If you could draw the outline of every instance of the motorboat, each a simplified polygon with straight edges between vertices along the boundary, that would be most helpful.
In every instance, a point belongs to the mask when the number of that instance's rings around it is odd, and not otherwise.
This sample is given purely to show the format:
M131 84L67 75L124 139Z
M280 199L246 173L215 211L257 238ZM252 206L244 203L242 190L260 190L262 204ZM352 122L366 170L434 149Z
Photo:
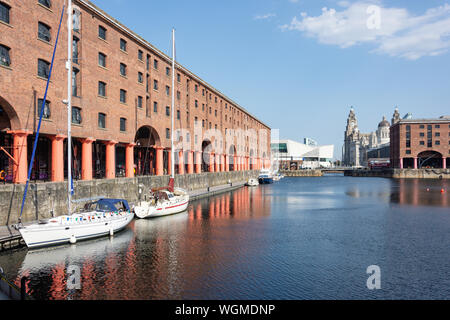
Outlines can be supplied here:
M259 184L258 179L254 178L250 178L246 183L245 185L248 186L258 186Z
M127 201L122 199L105 199L90 202L85 205L82 212L69 215L64 215L44 220L40 220L36 223L24 226L19 226L19 231L28 248L34 248L60 244L75 243L80 240L84 240L113 234L123 229L132 221L134 214L130 209Z
M141 201L138 205L134 207L134 212L137 217L142 219L144 218L148 218L164 216L183 212L187 209L189 202L189 196L187 192L183 189L179 188L173 188L172 192L170 188L165 189L159 188L150 192L149 196L149 200L145 201Z
M261 169L260 172L258 179L259 183L262 184L269 184L273 183L273 176L270 170L268 169Z

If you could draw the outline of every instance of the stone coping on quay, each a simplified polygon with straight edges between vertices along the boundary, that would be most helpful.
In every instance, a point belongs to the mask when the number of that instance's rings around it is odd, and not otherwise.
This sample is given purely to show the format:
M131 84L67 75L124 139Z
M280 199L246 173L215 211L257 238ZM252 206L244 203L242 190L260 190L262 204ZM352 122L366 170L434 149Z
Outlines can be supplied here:
M377 169L373 170L367 169L360 169L344 170L344 176L361 177L380 177L402 179L450 179L450 169L437 169L433 168L411 169L403 169L392 168L388 169Z

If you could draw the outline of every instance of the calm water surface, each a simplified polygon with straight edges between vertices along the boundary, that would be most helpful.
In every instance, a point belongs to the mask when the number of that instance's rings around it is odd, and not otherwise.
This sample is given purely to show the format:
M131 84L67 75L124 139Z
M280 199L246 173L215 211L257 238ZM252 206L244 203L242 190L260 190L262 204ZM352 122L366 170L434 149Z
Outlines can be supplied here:
M0 263L9 278L19 283L22 276L29 277L28 291L38 299L450 299L450 182L442 180L398 180L333 176L318 178L286 178L277 183L251 188L244 188L207 199L193 201L186 213L149 220L134 220L128 228L111 239L105 238L50 249L30 250L24 249L0 255ZM366 268L371 265L378 265L381 270L381 290L368 290ZM78 266L81 272L81 290L67 290L67 266Z

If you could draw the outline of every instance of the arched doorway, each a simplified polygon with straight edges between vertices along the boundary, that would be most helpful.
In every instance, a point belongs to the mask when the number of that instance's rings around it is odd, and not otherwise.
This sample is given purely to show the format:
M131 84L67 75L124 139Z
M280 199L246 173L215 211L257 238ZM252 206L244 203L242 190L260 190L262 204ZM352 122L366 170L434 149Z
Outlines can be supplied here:
M443 165L442 160L442 154L438 152L434 151L425 151L418 154L418 168L442 168Z
M202 143L202 164L201 166L202 172L209 172L210 168L210 162L211 164L210 157L211 156L210 154L212 151L212 145L210 140L204 140Z
M5 99L0 96L0 172L2 172L3 182L13 182L13 167L14 163L12 157L14 153L13 150L13 138L11 134L8 134L8 131L18 129L20 128L20 123L17 115L15 111L9 103Z
M156 151L155 147L160 146L160 140L159 136L157 132L153 127L149 126L143 126L136 131L135 141L136 145L134 149L134 161L136 168L136 175L156 175Z
M235 162L236 148L234 145L231 145L229 149L229 171L234 171L235 166Z

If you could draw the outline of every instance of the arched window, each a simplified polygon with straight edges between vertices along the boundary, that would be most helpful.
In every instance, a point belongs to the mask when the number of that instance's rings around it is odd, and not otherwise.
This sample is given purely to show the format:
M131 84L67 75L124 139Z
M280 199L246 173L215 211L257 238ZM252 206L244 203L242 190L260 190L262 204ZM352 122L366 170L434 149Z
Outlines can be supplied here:
M10 48L6 47L7 46L0 45L0 65L6 66L10 66L11 65L10 54L9 55Z

